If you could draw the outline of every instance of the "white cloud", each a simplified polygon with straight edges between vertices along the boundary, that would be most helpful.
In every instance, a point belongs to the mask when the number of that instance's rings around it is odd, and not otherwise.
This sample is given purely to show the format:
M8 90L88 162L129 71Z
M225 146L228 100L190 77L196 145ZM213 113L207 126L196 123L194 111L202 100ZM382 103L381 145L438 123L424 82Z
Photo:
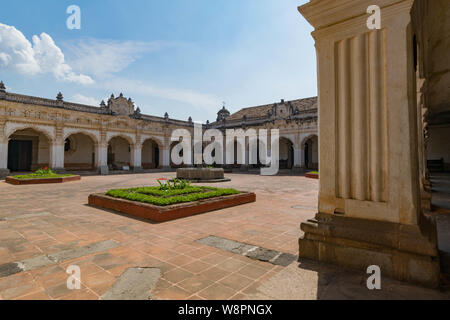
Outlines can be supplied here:
M160 41L150 42L128 41L123 42L119 41L91 39L87 39L64 43L65 52L68 53L67 60L63 52L55 43L49 34L43 33L39 36L33 36L31 42L18 30L14 27L0 23L0 69L9 68L25 75L34 75L44 73L52 73L57 80L82 84L95 84L96 87L113 92L125 92L131 95L140 95L144 97L155 97L180 102L190 105L199 110L207 110L220 104L221 99L213 95L196 92L191 90L175 88L164 88L140 81L115 77L111 74L121 71L146 53L182 45L182 43L173 43ZM71 98L76 102L91 105L98 105L99 101L94 98L85 96L81 94L76 94ZM100 77L102 81L96 82L84 73Z
M80 72L87 72L94 75L101 76L119 72L141 57L145 53L157 51L169 47L177 45L176 43L172 43L157 41L151 42L129 41L99 40L100 39L84 39L65 43L64 47L67 48L71 55L68 57L72 67Z
M33 44L18 30L14 27L0 23L0 68L9 68L25 75L34 75L42 73L52 73L57 80L83 84L91 84L95 82L88 76L73 72L72 67L67 64L63 53L48 34L44 33L39 36L34 35L32 39Z
M75 94L71 99L70 101L77 103L93 106L98 106L100 103L96 98L85 96L81 94Z

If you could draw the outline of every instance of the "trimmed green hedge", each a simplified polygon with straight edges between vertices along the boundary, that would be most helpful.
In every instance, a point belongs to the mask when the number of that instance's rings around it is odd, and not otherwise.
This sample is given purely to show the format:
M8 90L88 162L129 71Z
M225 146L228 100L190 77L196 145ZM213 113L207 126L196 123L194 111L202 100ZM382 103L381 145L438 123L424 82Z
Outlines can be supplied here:
M160 206L165 206L182 203L192 202L204 199L208 199L228 195L240 194L240 192L234 189L223 189L207 187L190 187L183 189L163 191L158 188L160 187L141 187L143 188L121 189L117 189L109 190L106 195L117 198L140 202Z
M42 174L30 173L32 174L25 175L21 175L13 176L13 178L24 180L33 179L43 179L56 178L60 178L72 176L74 175L70 174L57 174L53 173L47 174Z
M176 189L164 190L159 187L142 187L138 188L126 189L126 191L161 197L168 197L193 193L203 192L205 189L201 187L190 187L192 186L181 189Z

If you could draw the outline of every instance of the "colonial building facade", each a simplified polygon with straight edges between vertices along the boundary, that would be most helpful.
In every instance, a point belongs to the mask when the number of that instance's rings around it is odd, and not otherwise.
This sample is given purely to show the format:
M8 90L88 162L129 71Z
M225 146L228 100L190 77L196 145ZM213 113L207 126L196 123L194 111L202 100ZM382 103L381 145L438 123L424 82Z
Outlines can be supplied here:
M218 129L224 132L229 129L253 129L257 132L261 129L265 129L269 132L273 129L278 129L280 137L279 148L280 169L290 169L298 171L308 169L318 169L318 138L317 97L311 98L301 99L290 101L281 100L280 102L272 104L246 108L232 114L224 107L218 112L218 116L215 122L206 124L205 128L211 128ZM249 142L247 138L245 147L246 151L245 164L240 167L243 171L253 166L249 163L248 146ZM235 142L235 157L237 153L238 142ZM270 144L268 148L270 151Z
M182 128L192 130L193 122L170 119L167 113L164 118L142 115L131 99L127 99L121 94L117 97L111 96L107 103L103 102L97 107L65 102L61 93L53 100L27 96L6 92L4 84L0 83L0 170L4 176L11 171L27 171L46 166L56 170L96 170L105 175L111 170L127 167L135 172L152 168L168 168L170 164L170 139L172 130Z
M6 92L4 84L0 82L0 175L4 176L13 171L29 171L47 166L57 171L73 170L80 171L97 171L102 174L107 174L112 170L124 169L138 172L149 169L177 167L171 162L171 150L177 143L170 140L174 129L187 129L193 135L194 125L191 118L187 121L170 119L167 113L162 117L143 115L130 99L125 98L121 93L117 98L113 94L106 104L103 100L99 107L90 106L66 102L61 93L53 100ZM215 128L224 131L231 128L247 128L280 129L280 152L281 166L288 169L307 168L318 168L317 110L317 98L310 98L244 109L232 115L225 109L219 111L218 121L204 125L202 129ZM249 168L247 161L247 165L239 166L239 170Z

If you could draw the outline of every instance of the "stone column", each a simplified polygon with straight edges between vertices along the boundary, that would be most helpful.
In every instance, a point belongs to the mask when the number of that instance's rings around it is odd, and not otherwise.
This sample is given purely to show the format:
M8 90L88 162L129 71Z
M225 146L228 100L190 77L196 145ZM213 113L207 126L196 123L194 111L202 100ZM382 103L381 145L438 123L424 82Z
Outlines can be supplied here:
M305 159L302 156L303 153L301 147L294 146L294 162L293 171L296 172L301 172L304 166L303 163L302 158Z
M326 0L314 0L298 9L316 29L313 33L316 43L319 84L319 133L321 138L319 148L320 183L319 192L319 211L314 222L303 223L301 227L305 234L299 242L300 257L335 263L362 270L371 265L380 266L383 275L434 287L439 283L439 267L435 225L421 214L417 143L417 107L415 94L411 23L411 8L414 0L384 0L381 9L382 23L381 30L369 30L366 25L369 16L366 11L373 1L359 1L354 5L349 5L347 0L333 0L333 10L327 10L330 2Z
M249 139L247 136L245 139L244 162L245 163L240 166L240 171L245 172L249 170L249 151L250 153L249 146Z
M96 146L96 150L97 164L98 172L102 175L107 175L109 174L108 161L108 143L105 130L100 133L100 141Z
M8 140L5 138L0 138L0 179L2 179L8 175L10 173L8 169Z
M131 148L131 166L133 171L137 173L141 172L143 171L142 166L142 145L140 144L134 144Z
M50 142L50 166L53 171L57 172L61 172L65 171L64 166L64 142L61 138L57 138L51 141Z

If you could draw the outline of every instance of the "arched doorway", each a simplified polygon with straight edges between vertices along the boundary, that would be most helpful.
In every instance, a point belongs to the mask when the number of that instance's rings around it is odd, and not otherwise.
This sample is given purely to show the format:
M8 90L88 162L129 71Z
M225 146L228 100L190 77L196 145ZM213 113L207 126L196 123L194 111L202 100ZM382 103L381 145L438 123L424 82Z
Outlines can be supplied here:
M41 132L31 128L19 130L10 135L8 145L8 169L13 172L24 171L34 171L38 169L50 166L51 161L50 156L50 151L51 143L49 138Z
M304 143L304 158L305 168L308 169L318 170L318 137L314 135L306 140Z
M280 169L292 169L294 164L294 151L293 144L289 139L282 137L280 138L279 151L279 157Z
M155 140L151 139L146 139L148 140L145 140L142 146L142 165L143 169L154 169L159 168L162 161L161 160L161 155L160 149L158 144Z
M131 142L121 136L118 136L111 138L108 144L108 168L111 170L130 170L131 164Z
M69 136L65 139L64 152L64 168L68 171L83 171L85 170L90 171L96 169L96 159L95 140L90 136L86 134L81 133L77 133Z

